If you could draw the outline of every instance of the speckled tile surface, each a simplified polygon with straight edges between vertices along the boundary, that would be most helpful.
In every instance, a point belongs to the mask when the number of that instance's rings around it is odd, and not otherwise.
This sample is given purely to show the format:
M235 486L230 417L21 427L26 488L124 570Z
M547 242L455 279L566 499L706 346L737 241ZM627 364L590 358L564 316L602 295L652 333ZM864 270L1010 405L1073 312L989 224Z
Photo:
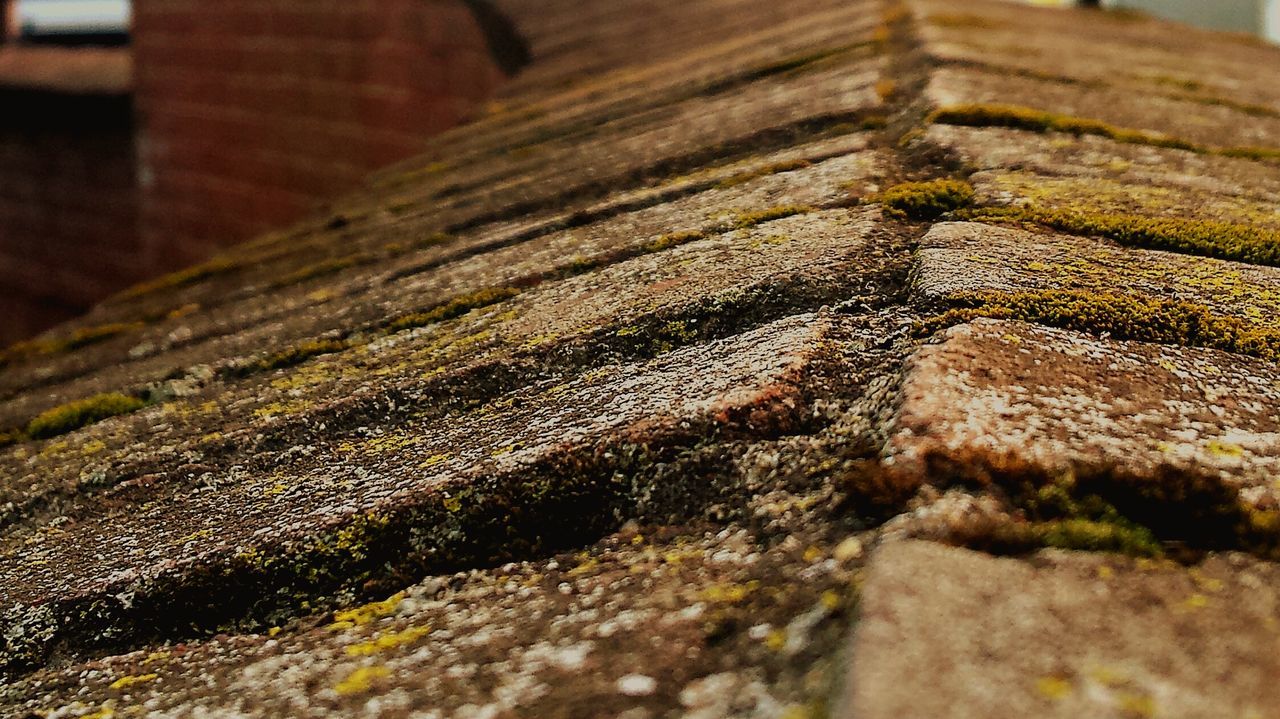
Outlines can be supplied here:
M313 218L110 300L83 317L0 356L0 717L368 717L421 719L551 717L594 719L1046 716L1271 718L1280 527L1280 274L1280 80L1259 69L1280 65L1280 49L1122 13L1057 10L1006 2L673 0L494 0L528 40L536 59L482 119L454 130Z

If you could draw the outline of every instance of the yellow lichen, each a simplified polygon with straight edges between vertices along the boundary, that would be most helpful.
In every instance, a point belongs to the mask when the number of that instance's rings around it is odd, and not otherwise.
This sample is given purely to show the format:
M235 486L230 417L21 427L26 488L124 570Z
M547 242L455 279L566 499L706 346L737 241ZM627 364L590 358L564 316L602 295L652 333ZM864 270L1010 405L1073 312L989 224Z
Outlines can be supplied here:
M162 650L149 653L142 663L145 666L153 663L162 662L170 658L171 653L167 651Z
M375 682L390 675L390 670L385 667L377 666L361 667L354 670L334 687L335 692L343 696L363 693L371 689Z
M743 584L718 584L707 587L702 593L701 598L705 601L714 603L737 604L744 601L759 588L759 581L753 580Z
M405 592L400 592L384 600L370 603L351 609L334 612L334 621L329 626L334 629L343 629L365 625L375 620L393 615L406 597Z
M109 687L114 690L127 690L137 685L149 682L157 679L159 675L155 673L150 673L146 674L133 676L123 676L115 680Z
M423 627L411 627L399 632L388 632L380 635L370 641L350 645L345 648L346 655L355 657L368 656L414 643L431 632L431 627L425 626Z
M1245 451L1240 445L1216 440L1207 443L1205 447L1209 454L1220 457L1226 457L1237 458L1243 456Z

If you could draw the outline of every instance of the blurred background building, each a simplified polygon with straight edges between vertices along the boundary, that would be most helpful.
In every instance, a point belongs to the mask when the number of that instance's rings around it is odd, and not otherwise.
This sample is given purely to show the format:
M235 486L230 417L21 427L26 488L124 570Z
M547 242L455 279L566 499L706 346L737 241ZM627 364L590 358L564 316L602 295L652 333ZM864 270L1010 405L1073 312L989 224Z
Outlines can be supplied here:
M1280 0L1102 0L1102 6L1141 10L1160 17L1213 29L1249 33L1280 43Z
M185 0L81 0L0 0L5 42L0 47L0 314L0 342L18 339L78 313L109 294L142 279L204 259L217 250L296 219L359 183L368 172L422 151L424 140L474 115L505 76L490 48L501 29L480 22L482 0L219 0L201 3Z
M14 33L29 42L45 42L64 45L80 43L95 45L126 44L130 24L131 0L15 0L9 3Z
M81 312L113 292L148 277L205 259L218 249L288 223L358 184L368 172L419 152L427 138L472 117L523 58L519 40L494 24L487 0L0 0L0 317L0 343L20 339ZM1132 8L1208 27L1249 32L1280 40L1280 0L1099 0L1103 6ZM1027 0L1043 5L1074 0Z

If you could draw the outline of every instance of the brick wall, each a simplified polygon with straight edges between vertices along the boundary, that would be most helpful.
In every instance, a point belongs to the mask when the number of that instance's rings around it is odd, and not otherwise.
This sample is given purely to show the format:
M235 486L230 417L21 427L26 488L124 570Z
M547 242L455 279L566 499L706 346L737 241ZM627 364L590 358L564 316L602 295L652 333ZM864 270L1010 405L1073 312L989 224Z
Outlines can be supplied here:
M484 0L134 0L132 66L129 51L25 47L0 41L0 314L0 345L20 339L80 313L104 297L135 282L203 259L218 249L285 224L358 184L367 173L418 152L425 138L466 120L525 58L502 17ZM12 3L0 0L0 16Z
M473 113L504 77L491 56L487 37L467 3L455 0L135 0L134 42L144 242L159 264L174 266L198 260L219 248L298 218L316 205L356 185L368 172L420 151L423 139L459 123Z
M27 337L55 322L76 315L104 295L144 277L149 269L134 261L139 251L133 134L128 95L63 94L29 89L0 89L0 176L0 318L0 343Z

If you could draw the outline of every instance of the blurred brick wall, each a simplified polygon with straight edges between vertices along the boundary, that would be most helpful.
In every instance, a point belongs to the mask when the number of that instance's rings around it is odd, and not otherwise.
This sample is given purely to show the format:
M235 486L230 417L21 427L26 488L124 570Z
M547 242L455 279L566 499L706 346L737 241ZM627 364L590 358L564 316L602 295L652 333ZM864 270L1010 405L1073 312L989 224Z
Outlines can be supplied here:
M138 200L135 179L135 153L128 95L67 94L0 87L0 225L0 341L7 342L26 337L58 321L74 316L108 293L146 276L148 268L138 262L140 248L137 223Z
M135 0L134 38L143 236L159 263L172 267L202 259L217 249L298 218L319 203L357 185L368 172L420 151L423 139L457 124L476 111L504 77L492 59L487 37L464 0Z
M522 62L523 45L488 0L134 0L133 50L43 48L0 43L0 342L7 345L80 313L108 295L138 281L204 259L218 249L295 220L323 202L356 186L367 173L419 152L426 138L469 118L507 76Z

